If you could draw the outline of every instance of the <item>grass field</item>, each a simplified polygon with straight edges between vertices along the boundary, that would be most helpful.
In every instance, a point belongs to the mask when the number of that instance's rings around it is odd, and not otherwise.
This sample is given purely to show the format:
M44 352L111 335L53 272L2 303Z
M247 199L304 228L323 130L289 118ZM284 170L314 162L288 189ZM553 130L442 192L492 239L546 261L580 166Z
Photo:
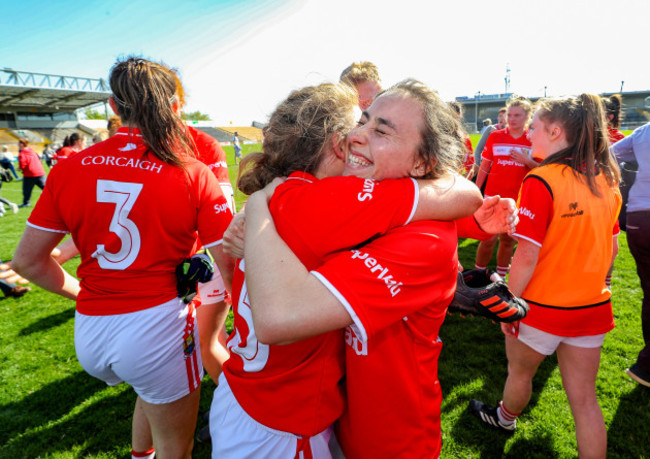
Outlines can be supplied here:
M0 298L0 445L0 458L128 458L130 453L131 414L135 396L128 386L109 387L85 374L76 360L73 340L74 304L69 301L34 287L33 291L20 299ZM506 374L506 363L501 332L497 326L483 319L449 316L441 331L444 347L440 361L440 378L444 394L442 409L443 458L570 458L577 457L573 421L554 356L543 363L534 381L534 396L520 420L516 433L510 437L484 428L466 410L470 398L479 398L491 403L499 399ZM608 456L612 458L650 458L650 391L631 381L622 371L634 361L642 343L640 320L641 291L624 233L619 240L621 248L613 276L614 308L617 326L605 339L597 389L608 430ZM22 208L17 215L9 214L0 220L0 259L9 260L23 231L30 210ZM477 242L461 239L459 246L460 260L466 266L472 266ZM13 182L2 187L1 195L17 203L21 198L21 182ZM209 407L214 384L206 376L201 395L201 412ZM194 458L210 457L210 445L195 444ZM64 267L74 275L79 260L72 260ZM226 148L230 166L233 161L231 148ZM257 146L246 146L245 153L256 150ZM41 193L37 188L33 201ZM231 176L235 175L236 168L232 167ZM245 197L237 196L240 204Z

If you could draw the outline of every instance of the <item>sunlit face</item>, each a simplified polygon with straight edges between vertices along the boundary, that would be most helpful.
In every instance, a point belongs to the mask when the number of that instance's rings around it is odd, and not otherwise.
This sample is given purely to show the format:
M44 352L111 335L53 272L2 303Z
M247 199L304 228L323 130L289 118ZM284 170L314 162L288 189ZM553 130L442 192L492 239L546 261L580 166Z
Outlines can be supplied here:
M554 125L543 121L536 112L529 127L527 138L532 143L531 157L543 160L553 153L555 149L552 139L552 129Z
M399 94L389 94L378 97L374 102L362 115L356 128L352 130L348 136L348 155L343 175L352 175L363 178L371 178L379 180L423 175L422 166L418 167L417 152L420 144L423 119L423 112L419 103L408 96Z
M518 106L510 106L507 111L507 123L510 130L515 131L520 131L524 129L526 124L527 118L526 113L522 107Z
M370 106L376 97L379 92L381 92L381 86L377 82L373 81L365 81L355 85L358 95L358 103L361 110L367 110Z

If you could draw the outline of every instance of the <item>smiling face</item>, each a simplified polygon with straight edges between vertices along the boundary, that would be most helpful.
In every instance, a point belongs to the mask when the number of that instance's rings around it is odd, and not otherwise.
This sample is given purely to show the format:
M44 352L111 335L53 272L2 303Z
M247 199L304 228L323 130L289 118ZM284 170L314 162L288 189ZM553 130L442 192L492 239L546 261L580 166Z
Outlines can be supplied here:
M352 175L363 178L371 178L379 180L412 176L419 176L423 174L421 163L418 159L418 149L420 145L423 119L423 112L419 103L407 95L391 93L379 97L363 114L357 126L348 134L348 155L343 175Z

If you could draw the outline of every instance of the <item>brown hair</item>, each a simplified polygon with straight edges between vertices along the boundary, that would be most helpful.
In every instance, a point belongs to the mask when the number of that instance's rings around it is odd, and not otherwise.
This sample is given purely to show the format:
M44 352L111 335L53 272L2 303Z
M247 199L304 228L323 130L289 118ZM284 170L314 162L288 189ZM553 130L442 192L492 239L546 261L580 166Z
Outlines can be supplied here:
M363 61L361 62L353 62L351 65L344 69L340 76L340 82L351 86L355 86L360 83L367 81L374 81L381 84L381 78L380 80L378 69L375 64L368 61Z
M24 138L20 138L19 141L19 143L23 145L25 147L27 147L29 145L29 141L28 140Z
M609 151L609 142L606 127L606 122L602 102L598 96L587 94L582 94L576 97L542 99L537 102L537 115L546 123L558 123L563 127L568 147L547 157L540 165L560 163L569 165L576 177L584 176L588 186L593 195L600 197L595 180L595 175L600 172L604 173L609 185L614 186L620 181L620 171L618 165Z
M460 171L465 154L464 135L460 121L449 104L442 100L436 91L431 90L422 82L412 79L406 79L379 94L378 98L384 95L399 94L412 98L419 103L423 111L423 129L421 133L421 143L418 150L419 159L426 165L427 172L420 178L437 178L448 172L456 172Z
M157 158L166 163L176 166L183 166L182 153L194 157L192 145L182 121L174 112L172 106L176 91L176 84L172 72L165 66L142 58L130 57L123 61L118 61L111 70L110 84L119 115L122 120L139 128L145 143Z
M620 126L621 118L622 100L621 95L615 94L607 98L603 97L602 100L605 110L607 117L607 124L613 128L617 130ZM609 121L609 115L614 117Z
M246 194L251 194L267 185L276 177L286 176L296 171L315 173L334 137L337 133L341 143L354 125L353 109L356 104L356 94L348 86L337 84L322 84L317 86L310 86L293 92L276 108L264 130L263 153L249 153L240 163L240 176L237 183L238 188Z

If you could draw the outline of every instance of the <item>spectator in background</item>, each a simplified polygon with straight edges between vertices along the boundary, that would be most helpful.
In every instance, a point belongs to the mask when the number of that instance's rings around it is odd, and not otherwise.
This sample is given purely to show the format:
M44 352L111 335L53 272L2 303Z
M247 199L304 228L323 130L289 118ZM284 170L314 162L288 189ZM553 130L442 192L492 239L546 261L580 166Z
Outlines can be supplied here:
M56 150L57 149L53 148L52 144L47 144L44 149L42 155L42 156L45 161L48 168L52 168L52 159L54 158Z
M470 173L473 167L475 161L473 147L469 136L464 130L462 134L465 148L465 156L463 160L463 164L464 170L466 175ZM449 105L457 116L461 127L463 124L462 119L463 117L462 106L459 102L455 101L450 101Z
M46 175L39 156L29 147L29 143L27 139L21 138L19 141L19 167L23 174L23 203L18 207L29 207L33 187L37 186L42 189L45 187Z
M638 172L629 192L627 207L626 228L628 245L637 265L637 271L640 281L643 294L641 317L642 317L642 332L644 340L644 348L640 351L636 362L625 371L633 379L642 385L650 387L650 220L650 123L635 130L630 136L619 141L612 146L612 150L618 161L631 162L635 160L638 164Z
M482 158L481 157L483 151L488 138L491 133L497 130L505 129L507 124L507 107L503 107L498 111L497 121L497 125L489 124L486 128L481 130L481 137L474 151L474 157L475 161L472 169L468 175L468 179L475 181L477 177Z
M0 155L0 166L7 170L10 170L14 176L16 180L20 180L13 164L14 159L14 155L9 152L7 146L3 146L2 151Z
M241 154L242 149L239 138L238 137L238 133L239 132L235 131L232 140L232 144L234 148L235 160L235 164L237 164L237 159L241 160L242 158L242 152Z
M488 127L492 125L492 123L491 119L487 118L483 120L483 125L481 129L480 134L483 134L488 128Z
M521 183L528 172L538 164L530 156L530 149L531 143L528 137L527 126L532 109L532 104L528 99L514 95L507 102L507 128L491 133L482 154L482 161L476 183L480 189L485 183L485 197L500 195L503 198L517 199ZM508 273L515 244L515 240L509 235L504 233L479 243L475 265L476 269L485 269L489 263L495 246L498 239L499 245L497 252L497 273L504 278Z
M373 102L378 93L382 91L381 82L378 70L375 64L367 61L355 62L342 71L340 78L340 82L355 88L358 96L358 105L362 111L366 110Z
M108 136L109 138L113 136L114 136L118 129L122 126L120 117L118 116L113 116L109 118L107 125L108 132Z

